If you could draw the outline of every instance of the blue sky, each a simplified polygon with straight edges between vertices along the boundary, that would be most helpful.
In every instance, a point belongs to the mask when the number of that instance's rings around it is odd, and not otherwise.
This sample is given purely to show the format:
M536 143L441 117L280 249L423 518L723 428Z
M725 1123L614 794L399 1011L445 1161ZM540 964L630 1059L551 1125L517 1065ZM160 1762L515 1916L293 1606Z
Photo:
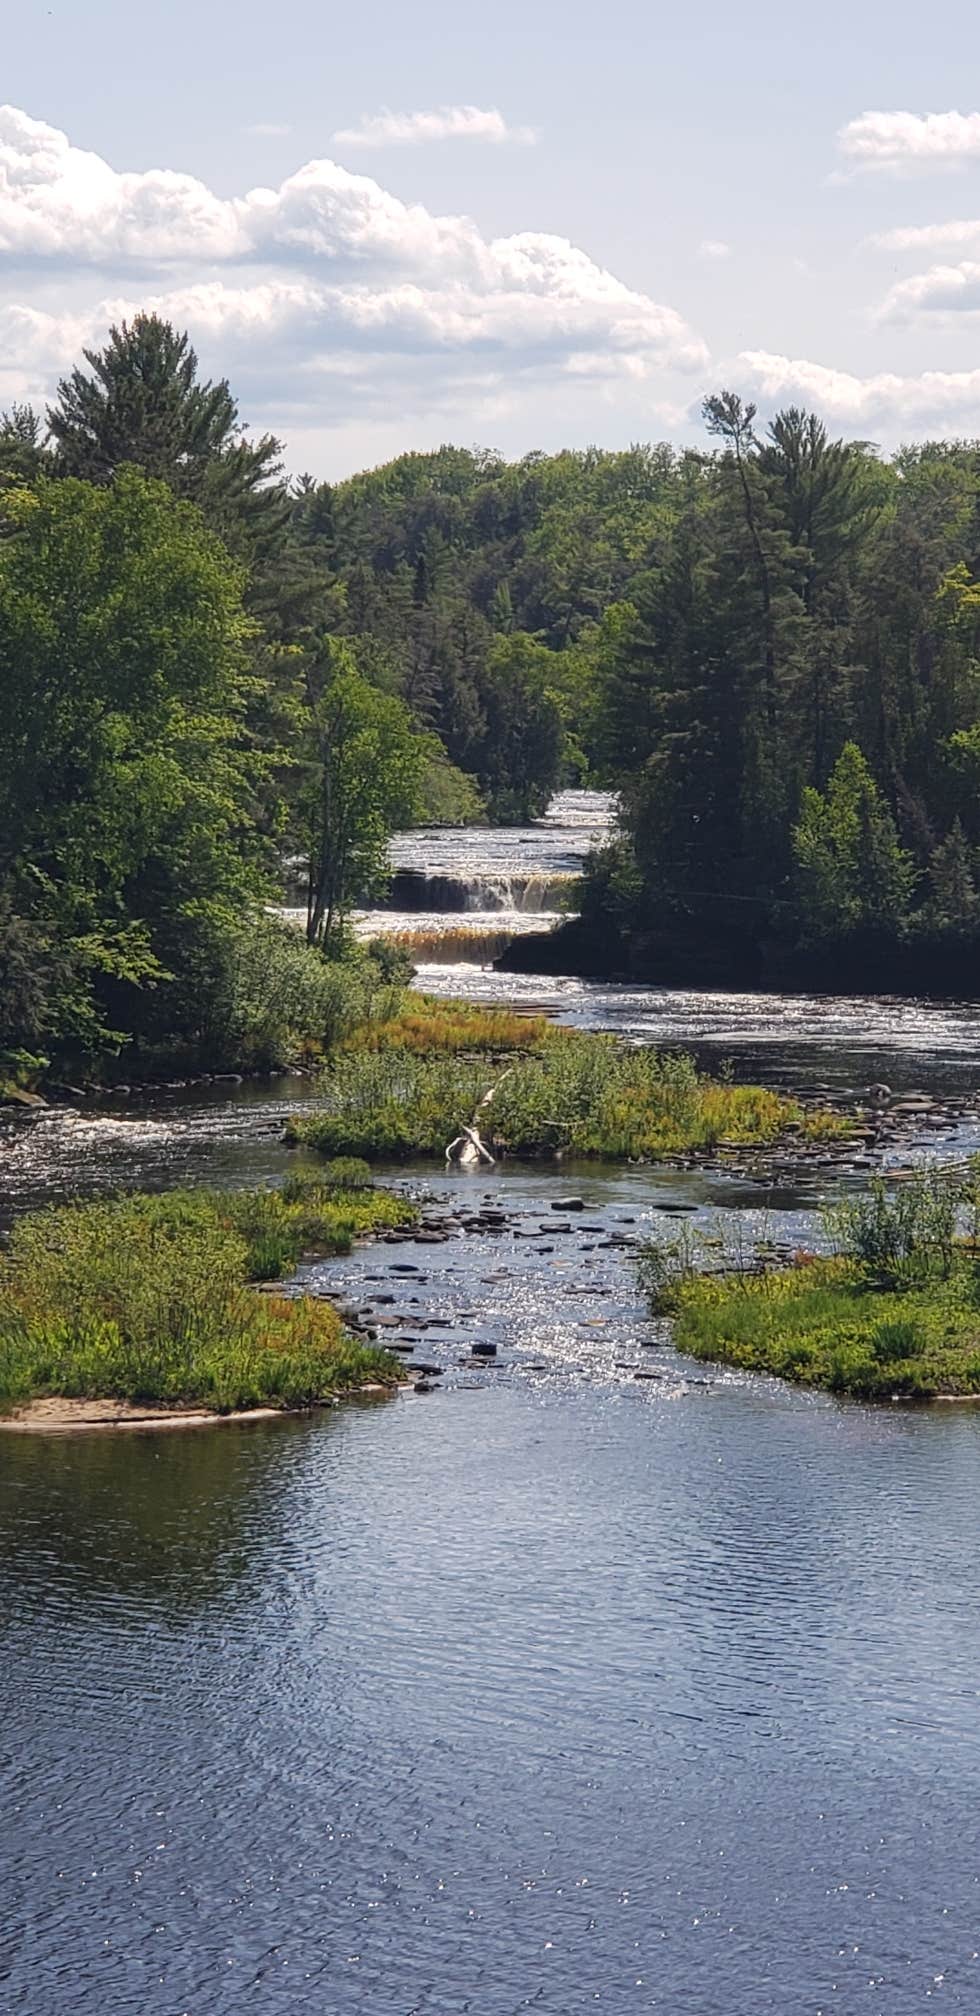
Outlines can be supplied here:
M480 9L434 0L339 9L318 4L172 0L165 11L101 0L46 6L23 0L4 28L0 126L0 402L49 396L59 374L118 316L150 302L190 327L207 370L229 375L247 419L284 435L290 466L332 476L450 438L519 454L531 448L696 437L703 392L732 384L768 411L791 400L817 406L834 429L883 442L980 431L980 76L970 96L975 14L964 5L825 5L809 12L768 4L688 7L539 0Z

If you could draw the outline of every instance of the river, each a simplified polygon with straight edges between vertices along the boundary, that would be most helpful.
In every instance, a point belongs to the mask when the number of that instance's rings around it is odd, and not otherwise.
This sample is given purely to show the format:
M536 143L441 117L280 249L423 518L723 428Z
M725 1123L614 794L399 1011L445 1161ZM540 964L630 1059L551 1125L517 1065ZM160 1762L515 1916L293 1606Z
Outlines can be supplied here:
M443 1243L375 1247L307 1270L310 1284L372 1307L445 1372L440 1391L298 1419L165 1435L0 1438L0 1628L5 1714L0 1749L4 1823L0 1972L10 2006L43 2016L442 2015L664 2010L671 2016L896 2016L980 2006L978 1410L871 1409L684 1364L638 1303L632 1261L634 1241L723 1210L788 1245L814 1233L813 1205L839 1178L819 1165L806 1183L691 1171L506 1168L472 1180L422 1169L398 1175L468 1222ZM980 1011L967 1005L692 995L520 981L521 989L583 1024L689 1044L785 1083L918 1085L967 1104L980 1083ZM5 1207L135 1183L273 1180L288 1164L280 1122L310 1090L286 1081L4 1122ZM526 836L467 836L465 862L407 835L403 867L466 884L466 904L369 920L408 935L428 916L509 923L548 881L573 873L604 808L581 800ZM424 983L489 998L516 988L473 959L426 965ZM496 1365L477 1372L466 1361L474 1337L498 1345Z

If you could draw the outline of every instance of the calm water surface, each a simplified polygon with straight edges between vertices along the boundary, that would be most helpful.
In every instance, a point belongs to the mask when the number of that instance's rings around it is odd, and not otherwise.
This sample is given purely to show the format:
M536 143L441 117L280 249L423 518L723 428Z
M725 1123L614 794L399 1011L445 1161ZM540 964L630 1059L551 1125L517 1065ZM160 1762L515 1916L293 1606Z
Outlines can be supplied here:
M0 1475L0 1608L4 1664L4 1903L0 1955L11 2007L57 2016L239 2016L239 2012L509 2012L660 2009L700 2016L792 2016L834 2010L889 2016L979 2006L977 1428L967 1412L899 1413L839 1407L755 1383L672 1397L585 1381L562 1398L514 1383L348 1410L324 1418L183 1436L6 1442Z
M373 1248L310 1270L313 1286L396 1310L446 1376L444 1391L302 1419L169 1436L0 1437L0 1799L0 2005L36 2016L508 2016L663 2010L673 2016L895 2016L980 2009L980 1409L864 1409L685 1364L637 1298L629 1241L724 1207L789 1244L814 1236L821 1170L790 1191L706 1172L505 1169L470 1182L428 1170L401 1175L449 1200L505 1205L506 1227L431 1246ZM980 1085L980 1012L975 1005L697 994L507 979L468 966L427 970L426 984L483 998L543 999L566 1019L731 1058L738 1074L800 1085L887 1082L968 1098ZM280 1142L284 1115L312 1095L299 1081L0 1122L0 1210L140 1184L277 1181L290 1161ZM578 799L542 828L457 855L475 919L534 875L570 873L606 809ZM438 878L454 868L427 836L411 836L403 863ZM498 1343L498 1369L479 1375L459 1362L477 1336ZM554 1213L576 1191L585 1212Z

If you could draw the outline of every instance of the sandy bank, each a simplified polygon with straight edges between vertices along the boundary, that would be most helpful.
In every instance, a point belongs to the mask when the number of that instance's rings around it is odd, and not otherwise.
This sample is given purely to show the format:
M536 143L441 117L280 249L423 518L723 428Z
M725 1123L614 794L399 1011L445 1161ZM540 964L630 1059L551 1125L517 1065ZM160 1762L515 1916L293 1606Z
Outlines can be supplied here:
M34 1400L6 1415L0 1415L0 1432L17 1433L63 1434L110 1429L166 1430L230 1424L274 1419L287 1412L320 1410L288 1410L265 1407L222 1413L202 1409L139 1406L125 1401L47 1397ZM404 1389L373 1382L321 1403L321 1407L333 1407L348 1399L368 1395L389 1395Z

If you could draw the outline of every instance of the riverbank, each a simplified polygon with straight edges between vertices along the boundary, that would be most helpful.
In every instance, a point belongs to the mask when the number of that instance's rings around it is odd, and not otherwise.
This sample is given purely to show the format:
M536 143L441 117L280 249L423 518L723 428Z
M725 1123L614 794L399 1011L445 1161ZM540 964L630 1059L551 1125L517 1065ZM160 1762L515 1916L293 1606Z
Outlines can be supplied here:
M837 1249L827 1254L799 1251L789 1266L770 1269L759 1249L727 1254L707 1268L695 1240L649 1247L640 1265L652 1313L671 1317L674 1347L692 1358L768 1375L862 1400L967 1399L980 1396L980 1180L976 1166L965 1173L930 1166L917 1171L908 1186L894 1193L877 1177L863 1196L840 1203L825 1214L826 1230Z
M418 1214L410 1200L372 1187L367 1171L349 1163L315 1176L296 1176L277 1191L139 1193L105 1203L66 1206L29 1214L16 1223L0 1267L0 1410L15 1416L33 1403L112 1403L121 1419L180 1411L208 1416L316 1406L368 1385L395 1386L404 1375L389 1354L351 1329L328 1302L278 1286L304 1255L348 1254L359 1239L415 1224Z
M9 1414L0 1413L0 1433L62 1436L105 1431L135 1431L150 1432L245 1424L278 1419L285 1414L309 1413L312 1409L265 1407L243 1408L223 1413L209 1409L147 1408L123 1401L109 1402L46 1397L31 1401ZM405 1386L375 1380L344 1392L343 1401L384 1397L389 1398ZM340 1396L333 1396L316 1404L322 1408L341 1405Z

